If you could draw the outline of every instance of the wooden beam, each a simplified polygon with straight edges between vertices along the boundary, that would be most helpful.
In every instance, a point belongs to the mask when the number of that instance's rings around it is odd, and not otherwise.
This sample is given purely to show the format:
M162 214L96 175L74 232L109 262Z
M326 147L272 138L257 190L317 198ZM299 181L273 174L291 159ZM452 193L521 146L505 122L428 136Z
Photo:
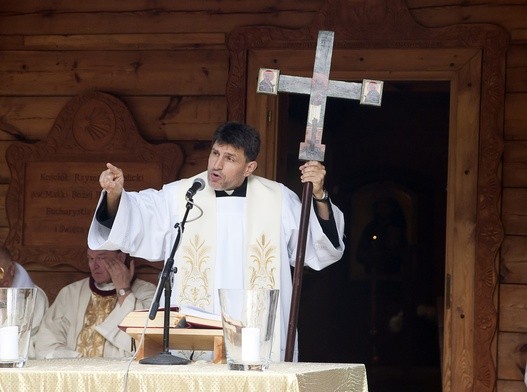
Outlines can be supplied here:
M184 95L224 95L228 73L228 55L226 50L196 50L192 51L66 51L22 51L0 52L0 95L31 95L38 96L52 92L56 95L76 95L87 90L118 91L120 95L169 95L173 94Z

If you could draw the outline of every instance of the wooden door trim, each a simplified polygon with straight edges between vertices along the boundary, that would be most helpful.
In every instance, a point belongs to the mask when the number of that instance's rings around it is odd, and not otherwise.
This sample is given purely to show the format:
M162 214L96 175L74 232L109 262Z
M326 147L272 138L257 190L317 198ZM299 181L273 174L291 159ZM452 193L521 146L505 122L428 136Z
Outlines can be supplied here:
M348 54L348 71L334 64L342 56L334 54L331 77L339 79L345 72L352 76L396 80L450 80L452 86L449 154L454 161L449 168L449 189L447 213L447 245L446 274L451 273L452 283L450 308L445 309L445 352L443 356L443 391L494 391L496 386L496 359L497 311L495 303L497 292L497 268L498 252L503 239L503 231L499 208L501 189L500 165L503 148L503 114L505 83L505 54L509 37L503 29L493 25L458 25L441 28L426 28L415 23L403 0L383 1L349 1L327 0L311 25L298 30L288 30L275 27L244 27L232 31L227 40L230 57L230 69L227 90L229 119L249 122L259 128L265 136L261 164L264 176L274 176L276 121L268 122L268 110L276 110L276 98L255 96L254 61L267 51L277 50L275 57L267 55L267 62L259 66L274 68L292 58L291 51L314 50L319 29L335 31L335 51ZM394 62L394 53L423 54L423 62ZM312 72L312 62L300 70L308 75ZM447 62L443 55L446 50L453 57ZM469 58L459 58L456 53L467 53Z

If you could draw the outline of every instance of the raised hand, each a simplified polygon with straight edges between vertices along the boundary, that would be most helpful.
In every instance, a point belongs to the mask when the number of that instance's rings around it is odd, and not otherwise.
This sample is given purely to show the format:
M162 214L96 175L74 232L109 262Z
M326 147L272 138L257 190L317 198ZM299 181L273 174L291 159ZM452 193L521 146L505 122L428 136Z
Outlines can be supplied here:
M317 215L324 220L328 220L330 217L330 210L328 201L324 198L325 192L324 183L326 172L326 170L323 164L317 161L309 161L300 166L299 170L301 171L301 183L311 182L313 185L312 195L316 198L316 206L315 210Z
M102 188L104 190L109 194L112 193L119 195L122 191L124 186L124 178L123 171L110 163L106 163L107 169L103 171L100 175L99 181Z
M298 168L301 172L301 183L310 182L313 184L313 195L318 198L322 198L324 191L324 183L326 172L324 165L317 161L308 161Z
M117 289L126 288L130 287L134 272L135 269L133 259L130 264L130 268L127 267L122 261L117 258L107 258L105 261L105 267L109 274L113 283Z
M116 215L120 199L124 186L124 175L123 171L119 168L110 163L106 163L107 169L103 171L100 175L99 181L102 188L104 190L107 192L107 205L108 213L112 216Z

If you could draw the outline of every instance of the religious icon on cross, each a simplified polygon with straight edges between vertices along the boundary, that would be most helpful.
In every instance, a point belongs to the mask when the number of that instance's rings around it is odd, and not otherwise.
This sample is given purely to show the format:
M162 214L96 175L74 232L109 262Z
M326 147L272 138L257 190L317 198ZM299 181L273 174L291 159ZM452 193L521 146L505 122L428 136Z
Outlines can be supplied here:
M277 95L277 90L279 75L279 70L261 68L259 72L258 82L257 87L257 92L261 93Z

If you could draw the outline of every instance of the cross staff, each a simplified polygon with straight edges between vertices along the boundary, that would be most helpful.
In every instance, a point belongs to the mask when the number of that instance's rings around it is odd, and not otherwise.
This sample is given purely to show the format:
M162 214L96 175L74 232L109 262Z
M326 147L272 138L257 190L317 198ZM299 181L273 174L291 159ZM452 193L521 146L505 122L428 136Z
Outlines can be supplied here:
M325 145L321 144L322 139L326 100L328 96L340 98L360 100L361 104L380 106L381 102L383 82L371 80L363 80L363 83L359 83L329 80L334 34L330 31L319 31L313 73L313 78L280 75L279 70L263 68L260 69L256 92L276 95L279 92L284 92L310 95L305 141L300 143L299 160L309 160L324 161ZM313 187L311 181L303 184L301 216L293 282L293 288L286 344L285 361L292 362L298 318L307 234Z

